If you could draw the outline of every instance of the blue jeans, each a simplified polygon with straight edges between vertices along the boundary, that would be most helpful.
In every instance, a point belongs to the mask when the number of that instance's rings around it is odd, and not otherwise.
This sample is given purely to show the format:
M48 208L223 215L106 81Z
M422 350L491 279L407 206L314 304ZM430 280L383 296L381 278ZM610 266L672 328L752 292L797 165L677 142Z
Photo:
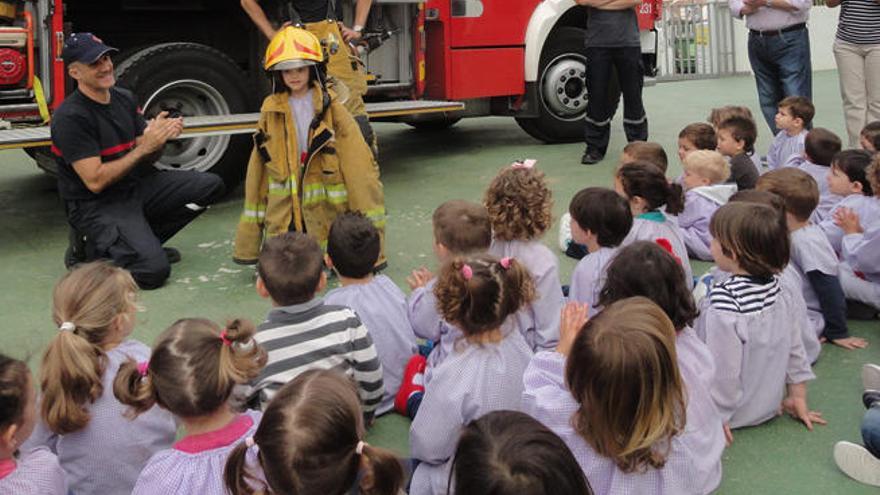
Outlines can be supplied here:
M812 99L812 86L809 36L808 29L803 29L780 33L773 36L767 36L750 32L748 40L748 53L751 66L754 72L759 100L764 118L774 135L778 132L774 120L778 103L787 96L802 96Z
M875 405L867 410L863 418L861 426L861 432L864 445L875 457L880 458L880 405Z

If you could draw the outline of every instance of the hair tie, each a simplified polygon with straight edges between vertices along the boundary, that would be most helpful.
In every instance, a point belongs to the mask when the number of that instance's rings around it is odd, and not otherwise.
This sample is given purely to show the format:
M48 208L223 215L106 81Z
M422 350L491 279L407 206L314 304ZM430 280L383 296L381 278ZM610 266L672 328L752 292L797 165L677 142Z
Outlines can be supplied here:
M369 445L367 443L363 441L359 441L357 445L355 450L356 454L361 455L363 454L364 448Z
M473 270L469 265L465 263L461 268L461 273L464 278L466 281L470 281L472 279L473 275Z
M224 328L222 332L220 334L220 338L223 344L223 345L230 346L233 344L232 340L231 340L227 337L228 333L227 334L227 329Z
M139 374L141 377L145 377L147 374L149 370L149 361L144 361L137 364L137 370Z
M499 263L505 270L509 269L511 264L512 258L510 257L503 257L499 262Z
M59 327L59 331L68 331L72 332L76 330L76 325L72 322L68 321L64 321Z
M658 245L671 255L680 265L682 264L681 260L675 253L672 246L671 242L666 238L655 238L655 243Z
M513 162L510 166L513 169L532 169L536 163L536 159L522 159Z

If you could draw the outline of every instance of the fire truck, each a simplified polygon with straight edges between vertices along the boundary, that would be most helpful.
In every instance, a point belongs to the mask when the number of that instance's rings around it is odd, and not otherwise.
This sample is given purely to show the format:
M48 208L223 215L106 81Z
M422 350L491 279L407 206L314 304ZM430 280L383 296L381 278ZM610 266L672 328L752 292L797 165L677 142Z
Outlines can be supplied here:
M46 170L52 172L56 164L48 149L50 116L73 88L60 55L66 35L74 31L90 31L121 51L114 56L118 84L135 92L148 118L163 110L174 110L184 115L185 129L181 138L167 145L157 168L213 171L231 185L241 180L252 143L249 135L257 124L259 104L269 87L260 60L266 43L235 0L0 0L0 125L0 149L23 148ZM422 130L448 127L464 117L495 115L512 116L526 133L544 142L574 141L582 138L582 121L588 97L619 98L619 90L606 95L589 95L584 82L586 10L569 0L375 0L358 50L368 73L367 109L373 121L402 121ZM662 0L645 0L637 7L647 77L655 72L656 34L653 28ZM343 21L353 18L353 6L341 1ZM263 0L264 10L280 9L282 0Z

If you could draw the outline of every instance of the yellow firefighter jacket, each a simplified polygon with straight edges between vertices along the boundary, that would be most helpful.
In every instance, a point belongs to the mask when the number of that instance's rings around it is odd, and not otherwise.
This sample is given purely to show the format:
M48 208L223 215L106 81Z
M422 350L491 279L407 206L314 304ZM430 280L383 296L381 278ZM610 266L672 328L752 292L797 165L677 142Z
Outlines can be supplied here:
M308 146L297 146L297 134L286 92L272 94L264 100L246 175L244 209L239 221L234 244L234 261L241 263L256 263L263 239L292 230L309 233L325 248L330 225L338 214L347 211L360 211L370 219L380 231L384 251L384 236L385 216L383 187L380 181L378 166L354 119L330 90L327 101L318 83L312 87L317 120L326 105L322 118L311 125ZM302 166L297 152L305 148L307 155ZM384 254L380 254L380 262L384 261Z

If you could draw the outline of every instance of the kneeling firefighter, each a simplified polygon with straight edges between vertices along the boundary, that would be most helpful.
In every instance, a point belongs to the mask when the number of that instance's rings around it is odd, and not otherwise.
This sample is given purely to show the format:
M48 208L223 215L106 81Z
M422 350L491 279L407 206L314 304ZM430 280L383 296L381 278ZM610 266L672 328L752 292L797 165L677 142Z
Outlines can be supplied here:
M264 66L273 80L273 92L263 102L246 177L244 210L237 229L234 245L234 261L243 265L257 262L263 239L289 231L308 232L325 247L330 226L337 215L346 211L360 211L372 221L380 231L383 246L377 266L385 264L384 247L385 214L383 189L376 160L353 117L340 102L327 79L324 49L316 36L303 29L289 26L279 31L267 47Z

